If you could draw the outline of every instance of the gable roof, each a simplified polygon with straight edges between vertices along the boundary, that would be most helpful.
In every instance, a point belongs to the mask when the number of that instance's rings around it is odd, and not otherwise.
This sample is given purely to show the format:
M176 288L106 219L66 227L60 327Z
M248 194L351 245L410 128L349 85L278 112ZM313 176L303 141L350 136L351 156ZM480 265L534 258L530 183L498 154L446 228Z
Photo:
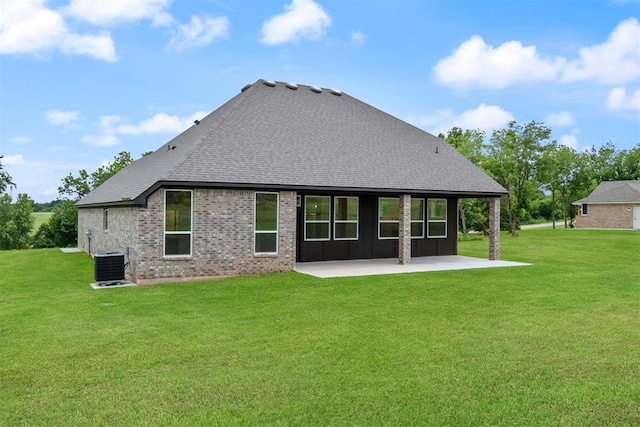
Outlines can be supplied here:
M161 186L191 186L332 191L340 190L372 192L450 194L470 197L497 196L508 192L444 141L340 91L309 86L259 80L253 84L245 86L240 93L153 153L130 164L76 204L82 206L117 204L144 204L147 196Z
M640 203L640 180L629 180L625 181L602 181L591 194L585 198L573 202L574 205L587 204L609 204L632 203Z

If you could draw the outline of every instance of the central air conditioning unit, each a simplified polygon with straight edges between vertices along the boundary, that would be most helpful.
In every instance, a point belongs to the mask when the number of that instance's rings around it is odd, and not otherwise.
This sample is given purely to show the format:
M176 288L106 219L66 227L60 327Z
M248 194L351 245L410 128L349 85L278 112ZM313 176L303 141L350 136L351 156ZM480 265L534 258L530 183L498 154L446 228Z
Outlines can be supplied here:
M94 263L95 281L101 283L117 283L123 281L125 278L125 257L123 253L119 252L106 252L102 253L94 254Z

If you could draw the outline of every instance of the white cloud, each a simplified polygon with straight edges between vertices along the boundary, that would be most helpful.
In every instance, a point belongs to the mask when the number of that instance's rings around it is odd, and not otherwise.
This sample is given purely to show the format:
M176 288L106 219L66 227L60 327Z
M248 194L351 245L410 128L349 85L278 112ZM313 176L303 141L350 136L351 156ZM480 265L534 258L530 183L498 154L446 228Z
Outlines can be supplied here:
M115 47L108 31L100 31L98 36L76 34L70 33L62 39L59 45L62 52L68 55L88 55L111 62L113 62L117 59L115 53Z
M177 134L182 132L192 125L196 119L200 120L208 113L199 111L191 115L182 118L176 115L169 115L165 113L157 113L152 117L142 121L137 124L129 124L127 119L123 117L115 115L104 115L99 117L99 131L98 135L85 135L81 140L95 146L111 146L120 144L119 135L143 135L164 133L173 134Z
M215 40L228 37L229 19L225 17L212 18L208 17L201 18L197 16L192 16L189 23L178 26L166 48L170 50L180 51L188 48L204 46Z
M636 18L630 18L619 23L604 43L582 48L579 52L579 58L569 63L563 73L562 81L571 81L586 80L604 84L622 84L640 79L640 24Z
M204 112L197 112L190 116L181 118L175 115L170 115L163 113L155 114L152 118L141 121L139 124L135 125L126 124L117 126L115 130L118 134L136 135L162 133L179 133L183 131L193 124L196 119L200 119L207 114Z
M71 55L88 55L105 61L112 62L116 60L115 48L109 32L103 31L96 35L74 33L68 29L61 14L44 6L44 0L23 0L4 2L2 6L2 14L0 14L0 54L43 54L57 49L63 53Z
M44 196L55 196L59 195L59 192L57 187L52 187L41 191L40 194L42 194Z
M19 165L24 163L24 160L23 155L8 155L3 157L1 161L2 161L3 165L7 166L11 165L12 166Z
M152 21L152 25L156 26L167 25L173 23L173 18L165 11L169 6L170 0L119 0L115 1L111 0L72 0L64 10L66 14L75 18L92 24L105 26L112 25L122 22L133 22L147 19Z
M577 151L578 145L578 141L575 135L563 135L560 139L560 144L573 149Z
M457 48L452 55L439 61L433 69L433 75L436 81L443 85L461 87L483 87L495 89L503 88L516 83L534 80L553 80L558 75L558 67L562 62L561 58L551 61L541 59L535 46L524 47L519 41L509 41L495 48L486 44L480 36L474 36Z
M100 147L120 145L121 142L116 135L110 134L102 134L98 135L86 135L82 137L82 141L94 146L102 146Z
M604 43L581 48L578 52L578 57L574 59L560 57L554 58L542 58L535 45L524 46L518 41L508 41L497 47L487 45L481 37L476 35L463 43L449 56L439 61L431 72L433 77L440 85L462 88L485 88L498 89L523 82L550 81L567 82L588 81L606 85L626 83L640 79L640 25L636 18L630 18L619 23Z
M441 133L446 134L451 128L456 127L464 129L479 129L489 134L494 130L502 128L515 119L511 113L498 106L492 105L480 104L477 108L464 111L462 114L456 115L453 110L449 109L439 110L432 114L411 118L410 117L409 121L435 135Z
M362 32L356 31L352 31L350 34L350 43L353 45L359 46L365 43L366 37Z
M33 139L32 137L24 136L18 136L11 139L12 142L18 144L22 144L27 143L33 141Z
M544 121L547 124L551 126L562 127L567 127L575 125L575 122L571 112L567 111L560 111L562 112L549 114Z
M263 23L261 42L268 45L277 45L299 40L301 38L305 38L314 40L318 39L324 35L327 29L331 24L331 19L320 5L311 0L292 0L291 5L285 5L285 12L269 19Z
M79 111L69 111L53 110L49 110L44 113L47 123L52 126L63 126L66 128L72 127L79 117Z
M627 97L627 92L625 88L619 87L611 90L607 99L606 105L609 110L625 110L640 111L640 88L631 93Z

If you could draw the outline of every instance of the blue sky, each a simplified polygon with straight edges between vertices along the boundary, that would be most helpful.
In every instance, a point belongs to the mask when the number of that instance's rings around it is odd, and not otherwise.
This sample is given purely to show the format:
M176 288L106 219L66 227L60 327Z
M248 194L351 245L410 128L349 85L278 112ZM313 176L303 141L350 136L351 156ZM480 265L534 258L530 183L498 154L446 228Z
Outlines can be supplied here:
M629 149L640 141L640 2L636 0L517 1L317 0L112 0L0 0L0 151L6 171L12 175L20 193L28 193L36 202L54 200L63 177L84 168L91 172L123 150L137 158L145 151L154 150L238 93L243 86L260 78L335 88L432 133L445 132L453 126L490 131L505 127L510 120L543 122L553 129L553 139L579 150L612 142L618 149Z

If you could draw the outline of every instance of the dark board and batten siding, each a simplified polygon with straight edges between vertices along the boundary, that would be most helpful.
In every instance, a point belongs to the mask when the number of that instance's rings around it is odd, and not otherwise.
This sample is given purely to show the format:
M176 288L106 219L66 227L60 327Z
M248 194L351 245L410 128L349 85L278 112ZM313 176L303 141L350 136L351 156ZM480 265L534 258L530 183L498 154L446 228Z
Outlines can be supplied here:
M301 197L301 204L297 209L297 262L305 262L359 259L398 258L399 239L378 239L378 196L367 194L310 194L298 193ZM324 241L306 241L304 233L305 195L318 195L331 196L332 202L334 196L355 196L359 197L358 240L334 240L333 235L333 227L331 227L331 239ZM425 238L412 239L411 246L412 257L447 255L457 255L457 198L447 198L447 238L427 238L426 233L427 224L425 219ZM428 199L427 195L415 195L412 197ZM331 217L333 218L334 203L332 203Z

